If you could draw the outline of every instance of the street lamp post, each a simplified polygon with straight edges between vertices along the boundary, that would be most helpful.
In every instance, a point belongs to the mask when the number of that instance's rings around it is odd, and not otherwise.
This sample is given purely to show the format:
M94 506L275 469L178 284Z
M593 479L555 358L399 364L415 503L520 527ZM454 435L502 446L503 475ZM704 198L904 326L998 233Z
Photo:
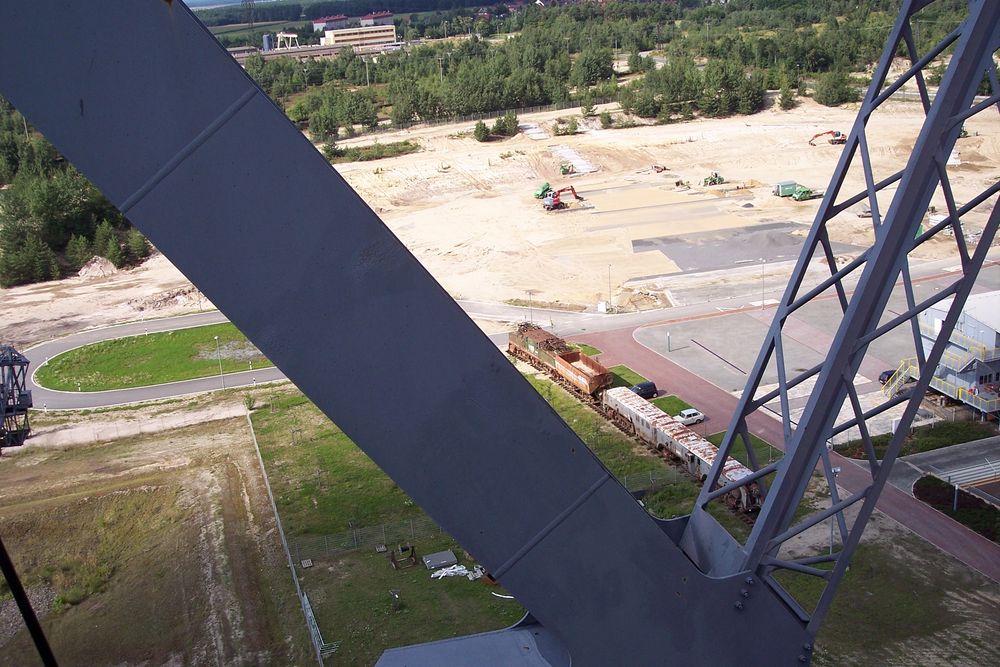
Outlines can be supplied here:
M217 351L217 359L219 367L220 378L223 390L226 388L222 365L221 360L221 352L219 340L219 336L217 334L214 338L216 343Z
M765 260L762 256L761 261L761 273L760 271L761 279L761 310L764 310L765 295L764 272L764 268Z
M612 302L611 277L611 263L608 266L608 311L613 313Z
M836 515L835 514L830 516L830 541L829 554L833 555L834 535L834 523ZM837 477L841 471L841 467L833 467L831 470L834 480L834 486L836 486L836 481ZM831 495L831 502L832 500L832 493Z

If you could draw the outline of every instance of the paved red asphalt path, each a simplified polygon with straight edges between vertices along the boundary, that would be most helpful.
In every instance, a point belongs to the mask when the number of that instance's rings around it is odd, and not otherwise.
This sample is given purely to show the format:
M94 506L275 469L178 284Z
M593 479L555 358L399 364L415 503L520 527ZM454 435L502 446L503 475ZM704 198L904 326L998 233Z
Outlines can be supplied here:
M576 335L573 340L587 343L602 350L601 361L606 366L624 364L656 383L661 390L677 394L703 411L712 424L709 430L714 432L725 430L738 405L737 398L635 341L632 328L613 331ZM880 511L952 556L996 581L1000 582L1000 546L892 486L887 484L880 495L877 506ZM852 460L833 454L833 463L841 467L837 485L855 494L871 480L868 470ZM784 439L780 422L759 412L749 417L748 424L752 433L784 450Z

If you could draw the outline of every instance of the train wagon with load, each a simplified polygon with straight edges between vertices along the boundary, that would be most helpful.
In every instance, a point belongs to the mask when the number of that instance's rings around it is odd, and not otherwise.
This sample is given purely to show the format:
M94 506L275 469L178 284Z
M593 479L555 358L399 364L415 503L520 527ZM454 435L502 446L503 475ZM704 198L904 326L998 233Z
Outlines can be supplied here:
M718 455L718 447L623 386L605 390L602 399L602 406L607 416L625 430L635 435L653 449L669 452L683 463L688 472L700 481L705 481ZM759 488L755 482L727 493L725 499L728 506L748 511L759 509L761 500ZM752 474L751 470L738 461L730 457L724 465L721 477L723 484L737 482Z
M508 353L517 358L522 359L564 381L584 394L593 395L612 385L613 375L602 365L584 353L571 347L561 338L532 323L522 323L508 337Z

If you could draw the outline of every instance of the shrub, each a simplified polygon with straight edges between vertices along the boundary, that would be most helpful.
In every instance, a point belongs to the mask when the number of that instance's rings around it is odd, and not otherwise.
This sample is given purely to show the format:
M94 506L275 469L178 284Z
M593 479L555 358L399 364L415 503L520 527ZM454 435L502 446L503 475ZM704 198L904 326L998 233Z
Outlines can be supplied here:
M779 105L782 110L789 110L795 107L796 103L787 80L781 86L779 98Z
M474 130L474 138L479 142L484 142L488 140L490 136L490 132L489 129L483 121L479 120L476 124Z
M831 71L821 76L818 81L814 97L817 102L826 106L837 106L844 103L857 100L857 92L853 87L846 73L838 71Z
M600 123L602 128L607 129L613 126L613 121L612 117L610 113L606 111L600 113Z

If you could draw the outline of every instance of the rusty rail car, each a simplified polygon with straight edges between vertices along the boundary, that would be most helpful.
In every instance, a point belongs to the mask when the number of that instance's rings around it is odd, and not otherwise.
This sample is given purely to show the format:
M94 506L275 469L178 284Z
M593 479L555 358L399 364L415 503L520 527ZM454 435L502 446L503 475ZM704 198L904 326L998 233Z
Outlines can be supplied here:
M532 323L522 323L508 337L508 353L515 357L527 361L567 382L582 393L592 396L611 386L614 376L602 365L584 353L571 347L561 338Z
M654 450L667 451L683 463L686 470L697 479L704 481L718 454L718 448L710 442L665 413L656 406L626 388L618 387L609 389L602 394L602 406L605 414L625 431L634 435ZM730 508L749 512L759 509L761 502L760 490L755 482L726 494L725 501ZM721 478L726 483L738 481L752 474L751 470L735 459L729 458L725 464Z

